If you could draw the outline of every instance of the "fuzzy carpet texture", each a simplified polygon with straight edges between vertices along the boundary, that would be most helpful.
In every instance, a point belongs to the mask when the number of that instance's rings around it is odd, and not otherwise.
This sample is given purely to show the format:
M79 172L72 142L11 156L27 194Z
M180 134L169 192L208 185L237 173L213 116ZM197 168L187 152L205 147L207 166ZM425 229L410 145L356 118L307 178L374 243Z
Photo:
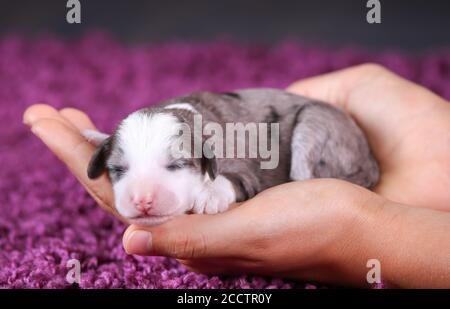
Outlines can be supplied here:
M37 102L45 102L58 108L73 106L88 112L100 129L108 131L122 118L130 112L163 99L197 90L229 90L248 87L284 87L294 80L369 61L378 62L450 99L450 50L413 57L396 52L369 53L355 49L329 49L303 46L294 42L286 42L275 46L249 45L228 41L219 41L208 43L187 43L175 42L153 45L124 46L102 34L90 34L74 41L65 41L49 37L29 39L13 36L0 37L0 161L2 165L0 173L0 288L173 288L314 288L318 285L257 276L221 277L191 273L170 258L127 256L122 247L121 237L125 226L100 209L66 169L22 123L22 114L26 107ZM81 260L81 284L73 286L66 281L67 261L73 258Z

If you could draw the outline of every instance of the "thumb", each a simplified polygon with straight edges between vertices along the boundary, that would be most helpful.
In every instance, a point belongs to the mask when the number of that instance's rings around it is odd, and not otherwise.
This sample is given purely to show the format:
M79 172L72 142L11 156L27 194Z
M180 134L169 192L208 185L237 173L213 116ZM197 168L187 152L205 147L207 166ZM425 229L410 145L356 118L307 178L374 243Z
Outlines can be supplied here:
M348 109L349 94L359 85L375 76L389 74L389 72L380 65L370 63L359 65L314 77L313 77L300 80L290 85L286 90L290 92L326 102L340 107L344 109Z
M161 256L167 256L179 259L186 259L231 256L239 254L238 245L240 239L239 235L246 234L241 230L245 225L239 223L240 220L233 219L234 213L234 209L225 213L214 215L186 215L175 218L163 224L155 226L144 226L132 225L128 227L123 236L123 244L125 251L129 254Z

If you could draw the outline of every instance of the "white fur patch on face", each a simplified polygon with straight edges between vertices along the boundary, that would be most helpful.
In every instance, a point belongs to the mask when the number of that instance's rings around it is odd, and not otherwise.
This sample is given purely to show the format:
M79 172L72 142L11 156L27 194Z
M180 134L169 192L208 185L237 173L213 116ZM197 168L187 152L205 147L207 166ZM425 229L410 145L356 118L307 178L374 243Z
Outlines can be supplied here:
M169 113L154 113L136 112L125 119L119 127L116 133L115 147L119 147L118 156L111 156L110 160L119 162L126 166L126 174L113 184L117 211L132 223L141 223L152 224L171 217L185 213L193 208L195 197L204 187L204 178L200 171L189 167L172 170L167 167L171 164L170 150L174 141L179 134L182 125L176 117ZM135 200L145 200L145 204L149 205L144 214L142 207L136 204Z
M226 178L219 175L213 180L202 174L199 168L188 166L177 169L169 168L174 160L169 154L183 124L172 113L154 113L136 112L127 117L121 124L116 132L114 145L115 149L110 157L108 164L112 166L116 165L123 166L126 171L113 185L117 211L131 223L142 224L157 224L167 220L174 216L189 212L213 214L225 211L236 198L232 183Z
M194 113L198 113L198 112L191 104L187 103L182 103L182 102L180 103L176 103L170 104L164 107L166 109L182 109L190 111Z
M120 147L124 150L127 161L135 165L148 165L150 161L160 162L166 160L166 152L170 145L172 137L178 134L181 125L175 116L167 113L162 113L148 114L140 112L136 112L127 117L122 123L117 135Z

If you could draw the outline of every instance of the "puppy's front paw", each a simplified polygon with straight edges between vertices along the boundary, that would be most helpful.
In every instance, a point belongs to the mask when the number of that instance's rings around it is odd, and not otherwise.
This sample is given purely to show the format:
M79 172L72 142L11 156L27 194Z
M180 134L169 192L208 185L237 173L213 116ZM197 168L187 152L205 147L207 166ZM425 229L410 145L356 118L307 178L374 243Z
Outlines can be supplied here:
M206 186L200 193L196 199L193 209L193 212L199 214L215 214L223 212L227 210L230 204L235 201L235 193L232 185L227 179L222 176L218 176L214 181L214 182Z
M215 193L211 190L205 189L207 190L202 191L196 200L194 207L194 213L203 214L215 214L226 210L228 206L226 202L220 197L215 195Z

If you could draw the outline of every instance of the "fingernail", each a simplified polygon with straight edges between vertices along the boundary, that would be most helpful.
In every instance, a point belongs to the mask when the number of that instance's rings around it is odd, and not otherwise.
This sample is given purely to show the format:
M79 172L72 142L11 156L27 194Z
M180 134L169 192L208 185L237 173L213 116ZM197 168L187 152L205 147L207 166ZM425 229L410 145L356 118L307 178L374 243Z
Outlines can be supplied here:
M151 233L146 231L138 230L134 230L136 231L131 232L125 241L125 245L124 247L126 252L129 254L145 255L149 253L151 249L151 239L152 241Z

